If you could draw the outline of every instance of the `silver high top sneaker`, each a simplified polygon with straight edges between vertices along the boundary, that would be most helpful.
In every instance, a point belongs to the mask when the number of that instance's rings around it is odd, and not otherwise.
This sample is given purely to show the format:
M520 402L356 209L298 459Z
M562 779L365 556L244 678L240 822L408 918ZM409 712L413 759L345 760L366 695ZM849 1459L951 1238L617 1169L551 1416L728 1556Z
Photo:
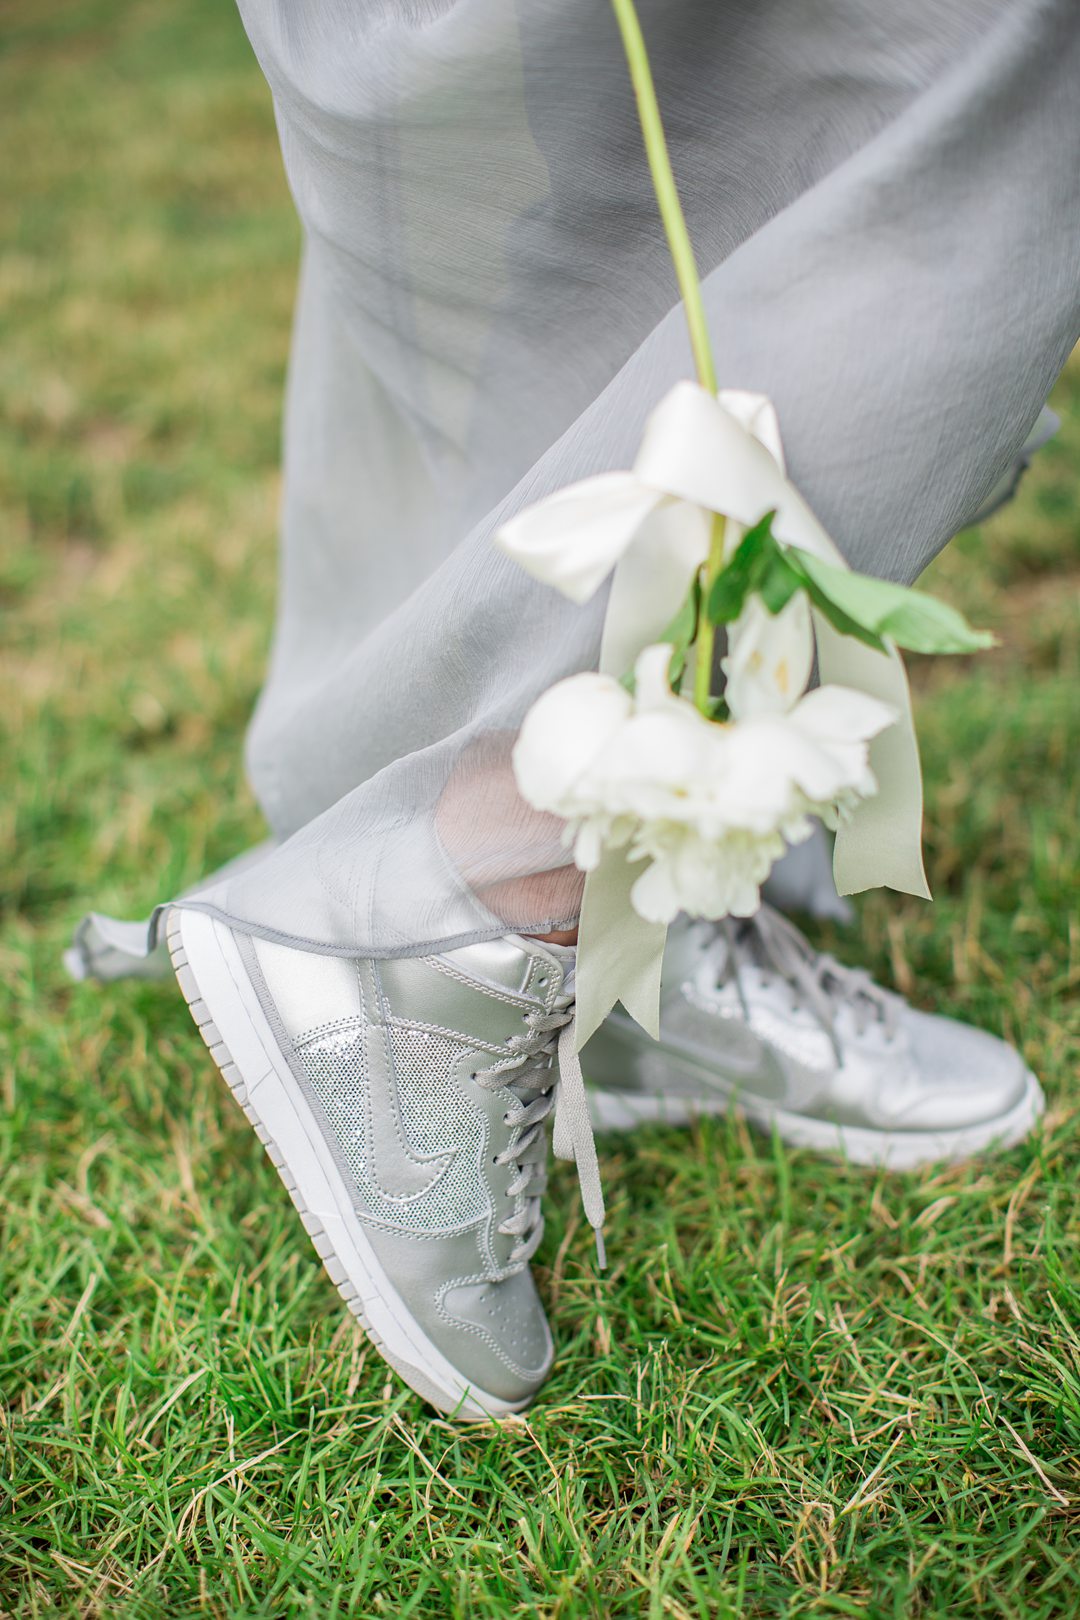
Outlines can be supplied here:
M561 1032L573 1029L572 951L515 936L422 958L373 961L321 956L240 934L203 911L176 907L169 913L168 941L177 977L212 1055L277 1167L340 1293L380 1352L412 1387L439 1409L470 1419L523 1409L549 1372L554 1347L528 1265L542 1234L541 1198L546 1182L546 1121L558 1104L563 1141L585 1162L592 1147L585 1096L569 1038L563 1040L564 1086L555 1051Z
M988 1148L1012 1146L1029 1132L1044 1107L1042 1088L1016 1052L1004 1042L958 1021L917 1011L858 971L814 951L795 927L766 904L752 921L717 924L680 922L671 929L664 965L659 1043L654 1043L619 1009L610 1017L581 1053L596 1128L618 1129L653 1119L679 1124L698 1113L724 1113L734 1105L753 1125L776 1132L791 1145L840 1154L855 1163L904 1168L970 1156Z

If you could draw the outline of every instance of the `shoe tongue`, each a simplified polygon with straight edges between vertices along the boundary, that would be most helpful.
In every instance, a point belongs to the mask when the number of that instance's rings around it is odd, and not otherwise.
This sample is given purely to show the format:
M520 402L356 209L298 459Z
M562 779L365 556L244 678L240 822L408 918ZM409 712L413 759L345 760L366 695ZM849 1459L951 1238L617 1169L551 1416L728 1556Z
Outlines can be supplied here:
M701 953L706 952L715 960L719 957L725 979L737 968L753 967L768 972L786 974L785 967L770 948L765 930L769 924L763 909L756 916L748 919L730 919L726 924L694 923L686 928L682 948L691 964L699 959ZM805 950L806 959L813 961L808 945ZM665 956L665 969L669 960Z
M576 963L577 946L543 942L544 951L554 957L562 969L563 979L561 992L557 1001L572 1000L575 995Z
M735 926L735 948L743 962L751 963L756 967L767 970L775 970L775 965L771 960L759 930L753 926L752 920L742 920Z

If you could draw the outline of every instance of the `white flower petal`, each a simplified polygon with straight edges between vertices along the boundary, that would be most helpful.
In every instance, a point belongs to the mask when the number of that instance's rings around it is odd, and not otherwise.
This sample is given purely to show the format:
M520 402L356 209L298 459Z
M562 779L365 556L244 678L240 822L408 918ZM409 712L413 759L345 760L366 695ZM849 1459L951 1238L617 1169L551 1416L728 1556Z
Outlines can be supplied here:
M822 740L870 739L898 720L898 714L894 708L860 691L836 685L826 685L815 689L804 697L794 712L801 730Z
M684 379L676 384L650 413L633 470L643 483L748 526L758 521L765 512L775 508L782 513L799 499L770 450L736 414L699 385Z
M805 691L813 665L813 632L808 600L802 591L798 591L778 615L771 614L757 595L750 597L738 619L729 627L729 653L721 663L726 676L725 697L735 720L789 712Z
M579 790L582 782L632 713L631 696L612 678L587 671L560 681L543 693L526 715L511 757L520 794L534 807L569 817L584 814L591 806L582 802Z
M579 870L587 872L593 870L599 863L602 853L608 826L606 817L594 816L588 818L580 824L573 846L573 860Z
M712 780L718 775L715 752L724 746L721 728L710 725L684 700L673 698L670 705L635 715L620 730L592 772L592 786L613 811L646 819L661 817L676 821L696 821L706 806Z
M656 644L645 647L638 656L634 665L635 709L638 714L663 708L672 703L684 703L671 689L668 674L673 649L670 644Z
M669 863L654 860L632 886L630 898L634 909L645 920L660 923L671 923L682 908L682 896L674 881L674 875Z
M771 399L763 394L733 389L723 389L718 392L718 401L752 436L768 450L783 472L785 468L784 457L777 414Z
M852 784L853 773L865 762L866 745L857 739L852 745L855 755L842 759L833 747L826 748L816 738L801 731L793 716L776 716L745 722L734 728L733 751L737 751L740 768L739 798L749 814L751 807L758 811L758 824L771 813L777 826L789 815L797 815L805 808L804 799L814 802L830 802L841 789Z
M636 911L649 920L668 921L677 911L713 918L729 915L750 916L760 905L760 885L785 847L778 833L759 840L740 832L721 837L704 837L695 829L653 823L642 828L632 854L651 856L651 864L633 886L630 899Z
M518 513L497 531L493 542L537 579L552 586L580 605L589 599L602 584L650 512L664 499L660 492L645 485L631 472L612 472L570 485Z

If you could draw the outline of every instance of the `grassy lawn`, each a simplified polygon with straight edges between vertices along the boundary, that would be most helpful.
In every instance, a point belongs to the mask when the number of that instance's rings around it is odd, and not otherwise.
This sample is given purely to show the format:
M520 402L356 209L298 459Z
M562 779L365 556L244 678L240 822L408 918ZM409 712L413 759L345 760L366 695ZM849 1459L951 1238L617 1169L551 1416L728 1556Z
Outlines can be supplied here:
M875 1176L826 1165L723 1123L605 1143L611 1272L597 1280L570 1169L557 1170L538 1273L561 1351L552 1382L527 1418L497 1427L454 1429L397 1386L342 1310L268 1161L220 1082L172 985L71 986L58 959L73 922L88 904L135 916L262 834L239 768L243 731L260 679L273 607L278 420L297 244L265 89L229 5L201 0L48 0L5 6L0 98L7 211L0 274L0 608L3 614L0 1011L0 1613L6 1616L740 1616L1072 1616L1080 1611L1080 1360L1077 830L1080 739L1080 368L1055 393L1065 426L1008 511L951 547L935 582L1003 641L975 662L918 666L934 907L876 894L830 943L928 1006L980 1023L1018 1043L1046 1083L1051 1110L1036 1140L1000 1159L931 1175Z

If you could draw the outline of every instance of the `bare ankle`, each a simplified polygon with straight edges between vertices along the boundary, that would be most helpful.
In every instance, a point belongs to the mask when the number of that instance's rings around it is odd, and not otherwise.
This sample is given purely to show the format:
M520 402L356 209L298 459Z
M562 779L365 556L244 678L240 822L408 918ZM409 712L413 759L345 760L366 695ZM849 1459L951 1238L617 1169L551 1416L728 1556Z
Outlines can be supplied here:
M535 934L528 936L545 943L550 943L562 946L573 946L577 944L578 938L578 929L576 927L568 930L556 930L541 934Z

